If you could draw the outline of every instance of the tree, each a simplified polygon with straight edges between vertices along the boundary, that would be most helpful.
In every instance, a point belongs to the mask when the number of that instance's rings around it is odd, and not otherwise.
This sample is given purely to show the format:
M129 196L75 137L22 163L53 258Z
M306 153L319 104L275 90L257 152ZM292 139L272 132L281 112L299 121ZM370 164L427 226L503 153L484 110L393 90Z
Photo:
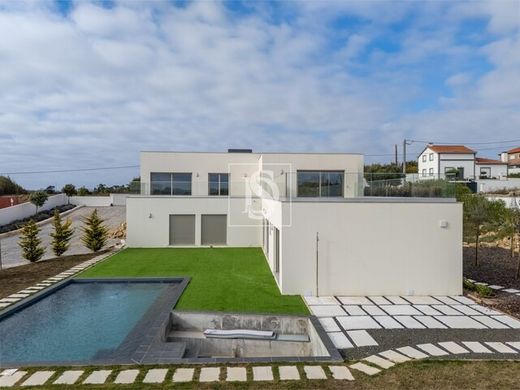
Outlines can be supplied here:
M47 200L48 199L48 195L45 191L41 190L37 190L39 191L32 192L30 195L30 202L36 206L36 213L38 212L38 208L43 206Z
M47 187L46 186L45 192L50 195L56 194L56 191L55 186L51 185Z
M83 228L84 234L82 238L82 242L84 243L87 248L94 252L101 250L105 245L108 238L108 229L104 226L103 221L97 214L97 209L93 209L95 210L84 220L85 227Z
M53 223L54 231L49 235L52 237L51 246L54 253L58 258L60 256L68 250L70 245L70 241L74 232L74 228L71 228L72 220L68 219L66 221L62 222L60 214L58 210L55 210L52 225Z
M0 195L11 195L26 194L27 192L26 190L11 179L9 177L1 176L0 177Z
M482 234L495 228L497 223L503 202L496 202L490 201L482 195L468 195L464 197L464 236L470 241L475 241L475 266L480 266L478 255L480 244L480 239Z
M75 196L77 193L77 191L74 185L72 184L67 184L62 188L62 192L66 194L68 198L68 204L70 204L70 198L71 196Z
M33 220L29 220L23 227L21 232L21 236L18 244L21 248L23 257L31 262L35 262L41 259L45 251L45 250L41 245L41 241L38 237L40 230L36 224Z
M90 195L90 191L84 186L83 186L78 189L78 195L81 196L85 196Z

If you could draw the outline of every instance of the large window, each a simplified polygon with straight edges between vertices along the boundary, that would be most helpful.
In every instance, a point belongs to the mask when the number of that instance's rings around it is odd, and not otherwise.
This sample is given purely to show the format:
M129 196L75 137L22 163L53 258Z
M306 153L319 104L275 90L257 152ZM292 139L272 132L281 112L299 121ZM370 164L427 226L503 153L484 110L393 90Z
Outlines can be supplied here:
M225 196L229 195L229 175L226 173L209 173L208 176L208 194L218 196Z
M343 193L344 171L297 171L298 197L342 197Z
M153 195L191 195L192 191L192 173L161 173L151 172L151 189L150 193Z

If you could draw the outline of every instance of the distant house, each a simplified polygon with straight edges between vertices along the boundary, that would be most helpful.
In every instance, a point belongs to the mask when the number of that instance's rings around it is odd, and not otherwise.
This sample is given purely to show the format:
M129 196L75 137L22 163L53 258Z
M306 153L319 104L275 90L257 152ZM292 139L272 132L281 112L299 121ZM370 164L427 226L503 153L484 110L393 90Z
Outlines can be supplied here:
M520 173L520 147L519 147L506 151L501 154L501 161L507 164L508 166L508 174L513 173Z
M428 144L418 158L418 171L420 179L443 179L445 178L455 180L486 179L499 179L507 176L508 170L507 162L485 158L476 157L477 152L463 145L440 145Z

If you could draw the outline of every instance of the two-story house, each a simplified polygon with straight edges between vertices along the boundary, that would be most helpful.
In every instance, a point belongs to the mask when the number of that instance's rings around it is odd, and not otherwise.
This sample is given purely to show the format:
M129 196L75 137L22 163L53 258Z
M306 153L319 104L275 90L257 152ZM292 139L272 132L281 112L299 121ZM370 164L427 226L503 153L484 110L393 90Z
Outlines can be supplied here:
M517 147L504 152L500 154L501 160L501 161L507 164L508 168L508 173L513 173L515 174L520 173L520 147Z
M127 197L127 244L131 247L210 247L217 246L261 248L282 294L325 295L427 295L460 294L462 289L462 207L453 199L363 197L363 156L359 154L337 153L254 153L250 150L231 150L227 153L141 152L140 172L142 187L141 195ZM432 246L436 250L424 251ZM223 268L222 272L234 272Z

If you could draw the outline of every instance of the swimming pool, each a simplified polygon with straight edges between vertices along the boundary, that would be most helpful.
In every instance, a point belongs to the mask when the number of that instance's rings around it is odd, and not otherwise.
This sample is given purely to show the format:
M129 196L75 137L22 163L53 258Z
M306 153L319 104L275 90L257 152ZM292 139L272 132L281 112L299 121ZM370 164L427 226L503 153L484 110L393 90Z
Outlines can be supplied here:
M178 291L180 286L179 279L105 280L73 279L64 283L0 317L0 366L45 363L87 363L116 360L122 363L142 344L142 337L151 337L148 331L155 322L167 319L167 314L175 304L182 291Z

